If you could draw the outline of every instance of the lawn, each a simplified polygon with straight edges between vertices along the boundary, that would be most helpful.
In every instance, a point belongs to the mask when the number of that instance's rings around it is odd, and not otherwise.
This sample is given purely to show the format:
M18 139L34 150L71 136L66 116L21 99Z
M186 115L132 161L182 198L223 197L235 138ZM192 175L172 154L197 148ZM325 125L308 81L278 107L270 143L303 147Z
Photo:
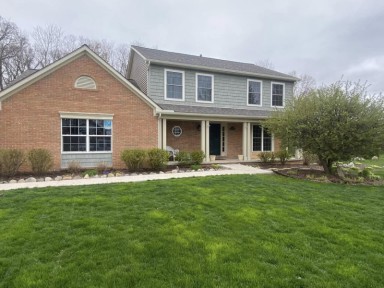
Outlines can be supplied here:
M380 176L380 177L384 178L384 154L383 154L381 155L380 155L379 159L375 160L368 160L356 161L363 164L365 165L372 166L375 168L373 170L375 174Z
M384 187L360 186L349 186L315 183L290 179L273 175L247 176L225 176L107 185L19 190L0 193L0 287L230 287L384 287Z

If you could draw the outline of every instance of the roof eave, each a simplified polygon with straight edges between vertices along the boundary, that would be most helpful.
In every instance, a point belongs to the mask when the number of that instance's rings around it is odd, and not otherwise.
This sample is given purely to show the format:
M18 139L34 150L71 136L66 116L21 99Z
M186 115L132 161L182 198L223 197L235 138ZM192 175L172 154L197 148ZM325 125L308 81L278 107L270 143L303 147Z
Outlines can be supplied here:
M144 58L152 64L156 64L169 66L173 66L183 68L188 68L222 73L240 75L245 76L258 77L277 80L283 80L293 82L299 81L300 79L296 77L292 76L286 76L288 77L281 76L264 74L260 73L255 73L235 70L218 68L187 64L177 63L168 61L164 61L153 59Z

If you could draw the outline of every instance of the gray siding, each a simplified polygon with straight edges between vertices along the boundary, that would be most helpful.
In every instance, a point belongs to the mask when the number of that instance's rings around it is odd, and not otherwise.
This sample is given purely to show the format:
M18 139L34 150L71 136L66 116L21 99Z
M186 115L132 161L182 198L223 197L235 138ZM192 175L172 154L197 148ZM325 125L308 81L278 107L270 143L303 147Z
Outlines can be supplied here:
M202 71L176 69L169 67L163 67L155 65L150 65L149 76L148 96L150 97L156 102L160 104L191 105L212 107L251 109L260 110L261 108L257 106L247 106L247 79L262 80L262 109L269 110L274 110L275 108L271 106L271 82L285 83L285 102L293 96L293 82L247 77L233 75L214 73L209 73ZM180 101L164 100L164 68L183 71L185 72L185 101ZM206 103L196 102L196 73L202 73L214 75L214 103Z
M73 154L68 153L70 154L64 153L66 154L61 154L61 166L62 170L67 168L69 163L73 161L74 161L78 162L81 166L83 168L87 168L96 167L101 163L103 163L108 166L112 166L112 153L95 153Z
M134 54L132 60L132 66L131 73L128 78L135 80L137 84L143 93L147 94L147 65L145 62L145 60L136 53L132 51L130 52Z

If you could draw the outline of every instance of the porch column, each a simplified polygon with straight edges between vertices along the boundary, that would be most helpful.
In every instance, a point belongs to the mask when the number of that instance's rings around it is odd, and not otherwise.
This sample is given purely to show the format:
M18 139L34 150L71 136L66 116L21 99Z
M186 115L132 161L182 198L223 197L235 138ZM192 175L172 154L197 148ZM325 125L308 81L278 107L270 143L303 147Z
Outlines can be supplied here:
M162 147L162 120L160 117L158 120L158 148L161 149Z
M247 146L248 147L247 127L248 122L243 122L242 140L242 152L244 159L244 160L248 160L248 156L247 154L248 150Z
M205 121L205 161L208 162L210 161L210 144L209 137L210 139L209 126L210 126L209 121Z
M200 125L201 143L201 148L202 152L206 153L205 142L205 137L206 133L205 131L206 121L202 120Z
M244 160L250 160L251 158L251 126L250 122L243 122L243 126L242 143L243 144L242 148L243 152Z
M248 156L247 160L251 160L252 143L251 134L251 124L249 121L247 124L247 137L248 139L247 144L248 142L247 149L247 158Z
M166 119L162 119L162 149L164 150L166 149L167 141L167 121Z

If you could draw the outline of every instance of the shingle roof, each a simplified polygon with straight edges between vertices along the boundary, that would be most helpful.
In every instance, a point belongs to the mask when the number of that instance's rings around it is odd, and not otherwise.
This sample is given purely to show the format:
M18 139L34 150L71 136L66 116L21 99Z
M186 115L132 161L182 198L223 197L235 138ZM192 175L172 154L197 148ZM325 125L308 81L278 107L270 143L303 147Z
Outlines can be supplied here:
M28 77L38 71L40 71L37 69L29 69L23 72L23 73L16 77L16 79L12 81L8 84L6 88L8 88L13 85Z
M193 106L184 105L164 104L159 104L162 109L167 110L171 110L177 113L183 113L200 114L216 116L218 115L233 116L242 116L258 118L265 118L271 116L271 111L259 110L242 109L224 108L211 107Z
M282 79L290 81L295 81L299 78L262 67L258 66L254 64L237 62L205 57L172 52L165 51L156 49L152 49L138 46L132 46L132 48L139 52L145 58L153 63L167 64L171 64L179 66L184 66L193 68L197 68L209 70L214 70L229 73L243 74Z

